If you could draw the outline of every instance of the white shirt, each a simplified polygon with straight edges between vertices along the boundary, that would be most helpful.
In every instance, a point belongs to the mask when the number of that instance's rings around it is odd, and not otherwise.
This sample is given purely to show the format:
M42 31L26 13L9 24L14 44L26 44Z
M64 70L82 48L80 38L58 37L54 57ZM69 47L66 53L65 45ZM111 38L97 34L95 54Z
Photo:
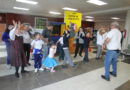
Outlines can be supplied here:
M112 29L112 30L108 32L107 37L108 38L110 38L110 42L107 43L107 49L110 50L121 50L121 40L122 36L120 31L119 30L115 28L116 29Z
M36 49L42 49L42 47L44 43L44 41L40 39L41 40L33 40L31 44L31 46L35 47L33 48Z
M99 30L97 33L97 44L102 46L104 42L103 36L99 33Z
M49 49L49 53L48 57L53 58L55 53L54 54L54 50L55 49L51 48Z
M63 37L59 37L61 38L58 40L62 46L63 44Z
M24 32L26 33L23 33L23 42L26 44L30 44L31 42L31 38L28 32Z

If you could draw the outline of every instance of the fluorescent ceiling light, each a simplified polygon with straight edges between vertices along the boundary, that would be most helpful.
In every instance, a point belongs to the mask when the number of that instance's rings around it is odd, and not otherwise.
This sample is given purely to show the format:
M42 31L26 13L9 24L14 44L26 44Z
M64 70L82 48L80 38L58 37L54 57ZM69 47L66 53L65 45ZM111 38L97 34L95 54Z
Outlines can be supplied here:
M86 19L86 21L87 21L91 22L95 20L93 19Z
M98 5L100 6L108 4L107 3L100 0L90 0L86 1L86 2Z
M93 18L95 17L89 16L84 16L87 18Z
M115 17L111 17L111 19L118 20L121 18Z
M31 4L35 5L39 3L34 1L28 0L16 0L17 2L28 3L26 4Z
M12 7L15 9L28 11L30 9L26 8L16 7Z
M51 11L48 13L56 15L60 15L62 13L58 12Z
M65 10L74 11L75 11L79 10L77 9L66 7L65 7L61 9Z

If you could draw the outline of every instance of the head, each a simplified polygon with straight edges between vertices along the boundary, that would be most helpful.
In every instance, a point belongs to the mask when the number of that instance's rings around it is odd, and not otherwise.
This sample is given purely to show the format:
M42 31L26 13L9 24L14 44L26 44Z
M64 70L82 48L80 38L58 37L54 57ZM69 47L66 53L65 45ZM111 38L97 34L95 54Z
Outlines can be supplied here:
M28 23L23 23L24 29L26 31L30 30L30 28L28 27L32 26Z
M83 32L83 28L80 27L79 30L79 32Z
M53 44L52 43L51 48L55 48L56 46L56 44Z
M19 34L18 35L22 32L21 31L18 27L15 32L15 34Z
M49 30L53 30L53 26L52 23L48 23L47 28Z
M34 35L36 40L40 39L41 36L39 32L36 32L35 35Z
M10 31L11 30L12 30L14 26L10 24L9 24L6 29L5 32L9 33Z
M119 23L117 22L112 22L110 27L111 29L118 28L119 30Z
M86 38L87 36L89 39L90 35L90 32L87 32L86 34Z

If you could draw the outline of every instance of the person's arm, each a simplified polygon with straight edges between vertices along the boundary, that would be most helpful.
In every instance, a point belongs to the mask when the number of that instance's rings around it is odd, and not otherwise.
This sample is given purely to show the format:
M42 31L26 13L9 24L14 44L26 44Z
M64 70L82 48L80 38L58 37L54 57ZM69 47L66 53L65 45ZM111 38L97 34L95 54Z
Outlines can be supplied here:
M16 26L10 31L9 36L11 40L15 40L15 36Z
M42 40L43 40L47 42L48 43L49 43L47 39L45 37L46 32L47 31L43 30L42 34L42 38L41 36Z
M56 53L57 47L56 45L54 49L54 55Z
M34 49L35 40L34 42L34 39L31 43L31 49Z

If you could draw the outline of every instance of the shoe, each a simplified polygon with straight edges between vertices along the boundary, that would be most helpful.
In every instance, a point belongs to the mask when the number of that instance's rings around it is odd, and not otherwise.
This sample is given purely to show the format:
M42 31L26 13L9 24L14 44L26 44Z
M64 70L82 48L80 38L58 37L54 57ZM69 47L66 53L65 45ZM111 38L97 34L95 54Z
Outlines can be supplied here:
M78 55L81 57L82 57L82 55Z
M107 81L110 81L110 78L107 78L103 75L100 76Z
M67 68L67 66L66 65L62 65L62 68Z
M88 63L90 61L88 60L83 60L84 63Z
M75 59L77 56L74 56Z
M22 69L21 73L29 73L29 71L23 70Z
M44 71L44 69L42 68L40 68L39 71Z
M11 65L7 65L7 68L10 69L12 68Z
M55 70L51 70L50 72L57 72Z
M75 64L71 67L75 68L77 65L78 64Z
M38 69L36 67L34 71L36 74L38 71Z
M115 74L112 73L114 72L110 72L110 73L112 76L117 77L117 75Z
M18 79L19 77L19 73L15 73L15 75Z
M26 64L29 66L31 66L31 64L29 63Z

